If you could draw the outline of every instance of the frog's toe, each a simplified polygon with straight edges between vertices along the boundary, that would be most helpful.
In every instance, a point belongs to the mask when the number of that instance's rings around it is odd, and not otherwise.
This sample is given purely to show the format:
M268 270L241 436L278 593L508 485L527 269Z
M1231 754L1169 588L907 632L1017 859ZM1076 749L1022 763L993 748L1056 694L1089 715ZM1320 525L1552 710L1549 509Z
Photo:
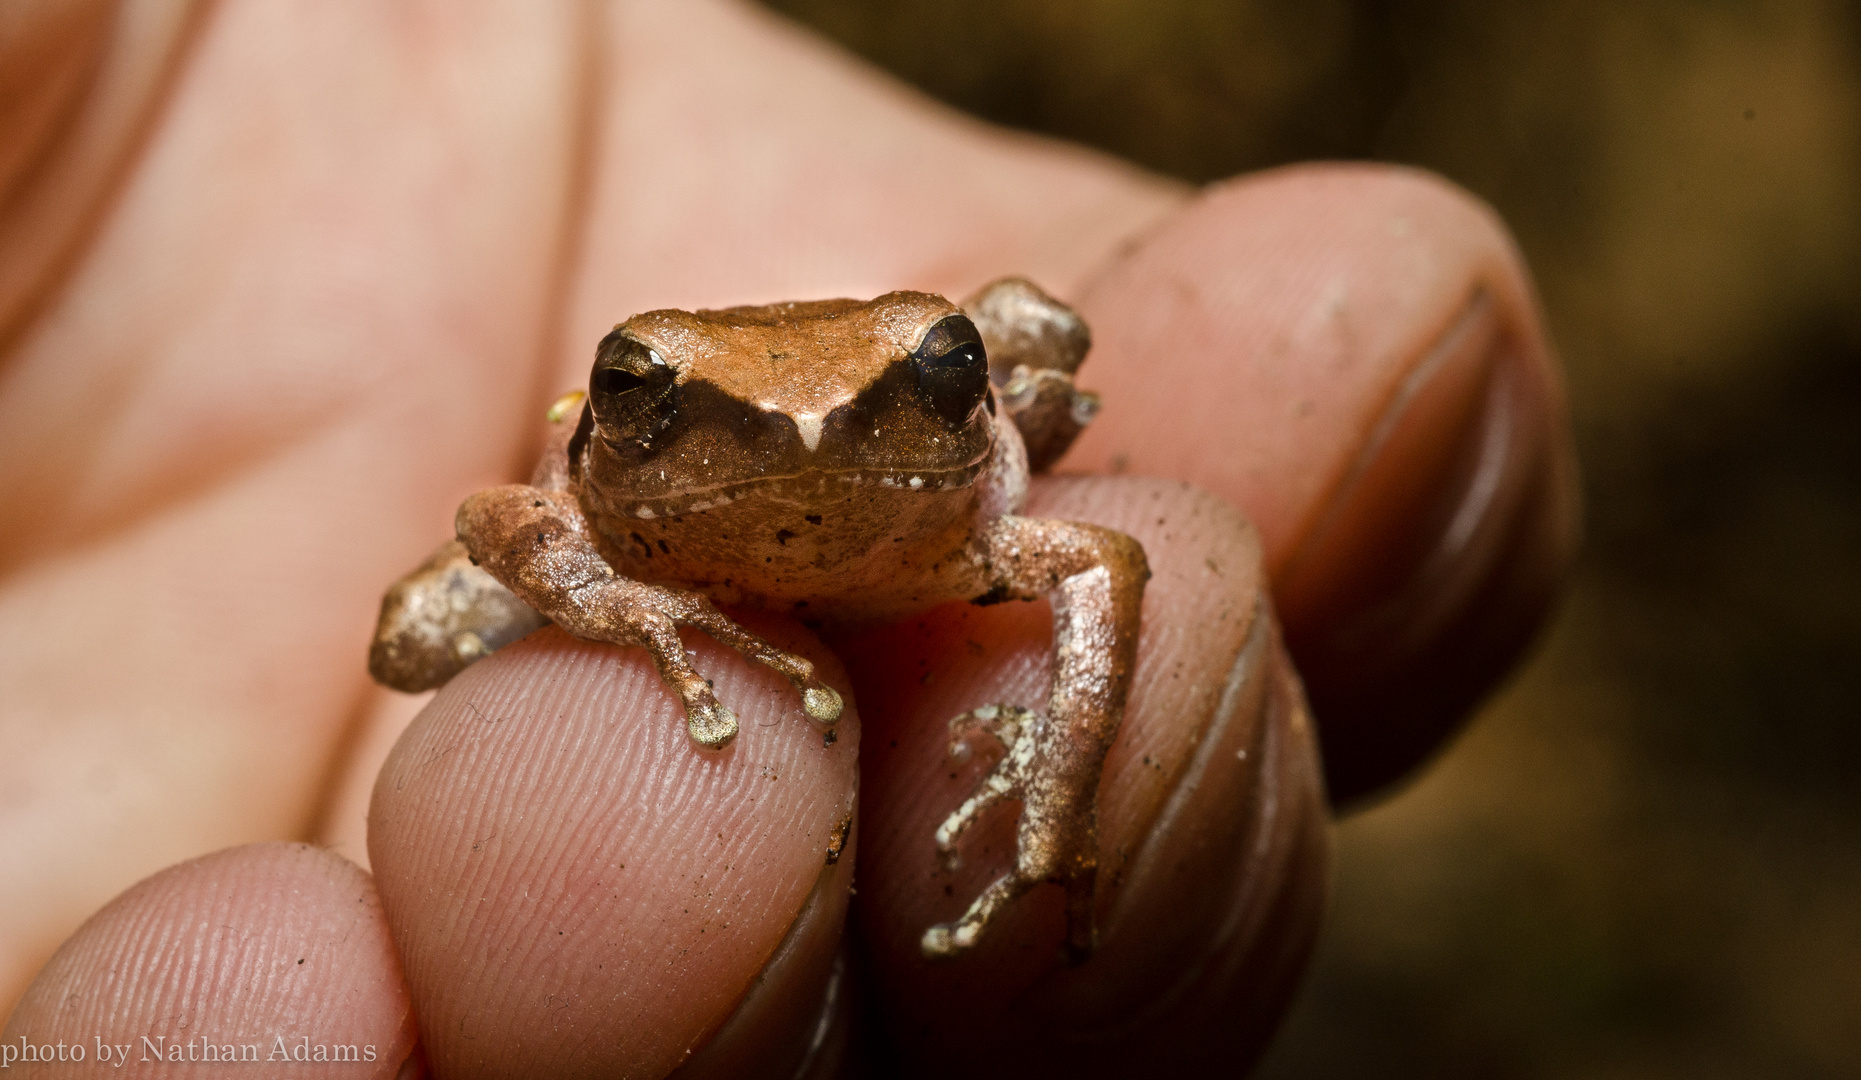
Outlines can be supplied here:
M957 845L962 834L994 803L1012 799L1022 802L1012 869L987 887L957 921L930 927L920 942L925 957L943 959L958 956L973 945L999 911L1039 883L1064 885L1068 895L1068 925L1064 951L1069 962L1078 963L1091 954L1094 940L1093 913L1097 850L1095 819L1096 772L1077 772L1062 759L1042 750L1052 741L1053 723L1045 714L1010 704L978 707L951 720L953 757L967 753L972 738L987 733L1002 744L1006 752L976 784L970 796L936 829L935 846L946 871L958 866Z
M802 700L804 711L813 719L824 724L831 724L838 720L843 710L843 702L840 695L833 688L817 682L802 689Z
M1017 848L1016 867L989 885L957 920L932 926L921 936L920 952L928 959L954 959L974 945L996 915L1035 886L1044 883L1063 885L1067 892L1067 929L1061 952L1069 964L1080 964L1090 957L1097 941L1093 915L1096 874L1095 860L1077 858L1057 860L1071 865L1039 867L1032 865L1045 861L1037 857L1029 860L1025 836Z
M973 946L995 914L1026 892L1035 884L1014 873L1000 877L984 891L961 917L954 922L934 925L925 932L920 943L921 952L927 959L944 960L956 958Z
M764 645L762 653L745 650L748 656L788 677L800 694L803 710L812 721L824 728L830 728L838 721L844 709L844 703L840 694L815 676L812 663L804 658Z
M689 736L693 742L704 749L719 750L728 745L738 733L739 725L736 716L730 709L719 702L713 700L686 706L686 715Z
M940 959L952 958L968 945L967 941L959 946L955 939L955 924L936 924L925 932L921 940L921 950L927 958Z
M949 724L951 735L951 756L959 758L967 756L972 738L980 734L991 736L1008 751L1003 762L1014 761L1020 763L1015 767L1023 769L1036 741L1037 728L1044 726L1044 718L1037 712L1020 706L1003 704L982 706L953 718Z
M988 705L960 715L951 720L951 756L959 758L967 756L972 738L985 733L1002 744L1006 752L991 770L978 780L970 796L939 825L933 837L940 861L947 870L953 870L961 863L955 846L961 835L989 807L1005 798L1022 798L1037 741L1037 729L1045 720L1040 714L1015 705Z
M813 664L805 658L775 647L743 629L712 606L709 601L695 593L684 593L689 605L679 615L680 622L700 627L717 641L737 651L750 660L761 664L787 677L800 693L804 710L811 719L824 726L830 726L838 720L844 707L841 695L816 677Z

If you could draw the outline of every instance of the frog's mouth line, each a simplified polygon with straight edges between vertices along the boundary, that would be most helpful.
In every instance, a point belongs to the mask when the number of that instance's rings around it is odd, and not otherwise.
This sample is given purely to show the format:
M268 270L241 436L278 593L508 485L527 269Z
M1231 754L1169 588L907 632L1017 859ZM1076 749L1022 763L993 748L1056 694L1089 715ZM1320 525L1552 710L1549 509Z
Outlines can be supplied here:
M958 468L910 471L866 469L804 472L787 476L762 476L680 493L670 497L613 499L614 508L628 516L646 520L695 513L720 507L754 496L777 502L818 503L823 495L869 487L915 492L952 491L972 487L989 460L985 458Z

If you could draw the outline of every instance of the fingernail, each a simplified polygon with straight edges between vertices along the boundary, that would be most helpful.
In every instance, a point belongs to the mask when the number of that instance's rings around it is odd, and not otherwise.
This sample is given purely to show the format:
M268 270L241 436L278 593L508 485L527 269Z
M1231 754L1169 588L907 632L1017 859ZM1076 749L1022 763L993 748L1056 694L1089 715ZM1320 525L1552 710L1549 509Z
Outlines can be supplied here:
M1547 609L1573 547L1575 504L1573 471L1545 362L1533 362L1502 322L1491 294L1480 289L1393 393L1360 454L1275 583L1288 641L1320 723L1328 783L1335 802L1355 800L1407 771L1432 750L1516 658Z
M822 1059L842 1049L832 1044L836 1020L849 1003L843 1001L846 967L839 942L846 917L853 860L845 856L824 868L797 918L744 997L716 1033L672 1074L678 1080L699 1080L710 1077L757 1077L786 1078L812 1074ZM851 855L850 838L844 853Z

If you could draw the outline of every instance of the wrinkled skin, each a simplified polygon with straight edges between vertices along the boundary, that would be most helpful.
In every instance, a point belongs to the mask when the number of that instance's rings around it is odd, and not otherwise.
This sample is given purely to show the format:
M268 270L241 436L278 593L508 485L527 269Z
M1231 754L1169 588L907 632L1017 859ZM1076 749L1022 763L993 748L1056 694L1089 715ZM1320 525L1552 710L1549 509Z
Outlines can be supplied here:
M1559 388L1522 267L1492 214L1437 179L1373 166L1290 169L1192 192L1093 155L952 118L759 13L713 2L546 9L150 5L119 19L97 2L9 9L0 26L0 70L40 73L0 120L0 479L10 511L0 543L0 966L14 1010L5 1037L54 1033L72 993L118 994L126 1024L149 1028L184 998L335 1025L334 1000L368 1013L389 1076L407 1056L401 1000L420 1018L426 1056L449 1074L669 1070L788 1073L809 1050L825 1000L843 1005L813 1066L831 1069L835 1034L868 1024L917 1061L987 1073L1061 1064L1084 1076L1158 1063L1245 1061L1267 1033L1321 910L1324 812L1311 731L1279 643L1256 631L1267 580L1309 680L1329 759L1356 762L1345 794L1365 792L1426 754L1537 621L1573 542L1574 489ZM779 619L751 627L850 691L849 755L825 755L787 685L693 636L694 666L741 702L742 740L714 761L695 754L647 661L543 631L461 674L389 752L416 708L370 687L361 663L381 587L429 552L466 493L528 473L549 401L585 374L588 348L620 312L920 288L959 296L1006 269L1027 274L1081 309L1097 340L1088 371L1106 406L1060 468L1173 479L1062 479L1035 486L1031 507L1131 532L1153 565L1126 732L1106 762L1100 844L1126 868L1106 893L1095 960L1063 970L1059 891L1030 893L999 950L932 967L914 949L946 901L917 887L938 865L922 838L991 761L982 753L913 784L946 755L951 702L1031 700L1051 625L1038 604L956 609L828 647ZM388 932L400 958L378 948L257 985L240 953L203 950L204 967L115 962L205 923L324 927L335 907ZM325 862L246 847L103 905L140 878L230 844L313 835L373 869L381 904ZM858 995L834 974L853 866L859 869ZM1364 710L1381 687L1428 689L1433 711ZM602 951L600 974L563 975L562 960Z

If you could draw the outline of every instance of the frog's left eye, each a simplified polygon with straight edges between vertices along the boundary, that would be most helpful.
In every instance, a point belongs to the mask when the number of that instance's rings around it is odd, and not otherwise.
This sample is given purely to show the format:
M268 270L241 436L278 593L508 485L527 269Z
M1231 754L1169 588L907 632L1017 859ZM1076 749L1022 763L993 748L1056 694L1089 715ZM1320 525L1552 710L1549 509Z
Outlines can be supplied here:
M964 424L987 394L989 384L988 363L981 338L973 322L964 314L952 314L933 325L912 355L918 370L920 388L928 395L933 410L953 426Z
M590 377L590 404L602 436L611 443L630 441L646 444L670 423L676 407L675 372L655 350L619 329L605 337L597 349L596 361Z

